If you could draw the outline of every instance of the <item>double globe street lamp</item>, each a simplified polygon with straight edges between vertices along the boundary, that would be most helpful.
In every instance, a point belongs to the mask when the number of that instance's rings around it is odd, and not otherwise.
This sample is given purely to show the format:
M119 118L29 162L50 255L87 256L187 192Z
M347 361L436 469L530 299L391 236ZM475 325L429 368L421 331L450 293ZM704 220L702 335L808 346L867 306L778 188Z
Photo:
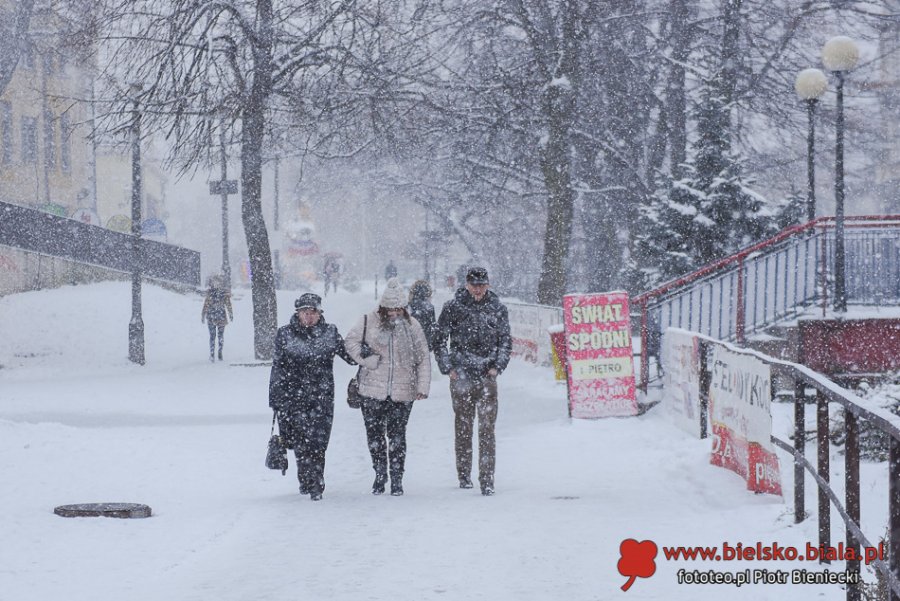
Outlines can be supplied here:
M843 90L845 73L853 69L859 60L859 48L853 40L845 36L836 36L828 41L822 48L822 60L825 67L835 75L837 82L836 94L837 102L836 127L835 184L835 291L834 310L842 313L846 311L847 303L845 265L846 261L844 235L844 134Z

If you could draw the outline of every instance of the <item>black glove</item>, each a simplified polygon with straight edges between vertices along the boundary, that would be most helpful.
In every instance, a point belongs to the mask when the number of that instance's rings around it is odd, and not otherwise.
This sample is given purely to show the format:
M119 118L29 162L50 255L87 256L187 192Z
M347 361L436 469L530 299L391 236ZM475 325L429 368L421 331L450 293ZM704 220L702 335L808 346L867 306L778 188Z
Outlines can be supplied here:
M367 343L363 341L360 347L360 356L364 359L369 357L375 354L375 353Z

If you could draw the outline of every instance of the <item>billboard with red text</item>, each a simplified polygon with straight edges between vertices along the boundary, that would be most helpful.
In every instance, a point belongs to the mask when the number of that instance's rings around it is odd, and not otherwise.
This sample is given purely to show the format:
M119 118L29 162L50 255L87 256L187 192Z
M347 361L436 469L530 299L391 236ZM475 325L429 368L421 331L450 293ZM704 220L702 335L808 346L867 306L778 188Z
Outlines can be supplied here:
M580 418L593 418L636 415L638 411L636 400L628 295L625 291L594 294L572 294L564 296L563 303L570 416Z

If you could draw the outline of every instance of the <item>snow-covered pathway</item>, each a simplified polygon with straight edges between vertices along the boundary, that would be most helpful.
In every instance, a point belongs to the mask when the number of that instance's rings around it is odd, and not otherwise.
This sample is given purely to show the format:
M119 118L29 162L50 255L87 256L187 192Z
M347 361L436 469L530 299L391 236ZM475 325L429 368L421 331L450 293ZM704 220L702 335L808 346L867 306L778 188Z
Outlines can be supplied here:
M404 498L369 494L372 479L361 416L343 402L342 391L354 370L338 360L336 421L327 460L325 500L314 504L297 493L293 459L287 477L262 466L271 417L266 405L268 368L232 366L251 360L250 293L236 299L236 322L226 330L226 365L206 362L206 328L199 323L201 300L145 286L148 366L134 367L125 360L129 285L111 283L24 294L0 299L0 537L0 601L86 600L406 599L722 599L843 598L838 586L693 586L676 584L677 569L794 568L789 564L743 562L739 565L667 562L657 557L657 573L622 593L625 578L615 569L624 538L653 539L660 545L710 545L759 541L801 545L815 538L812 522L794 528L789 507L778 498L749 495L738 477L707 465L708 442L691 440L653 411L639 418L570 423L565 414L565 388L552 381L552 372L515 361L501 379L496 497L456 488L450 403L446 377L435 378L430 399L416 403L409 426L409 449ZM54 505L93 501L130 501L150 504L155 516L146 520L63 519L51 514ZM371 291L326 298L326 318L345 332L374 301ZM290 316L292 294L279 295L281 324Z

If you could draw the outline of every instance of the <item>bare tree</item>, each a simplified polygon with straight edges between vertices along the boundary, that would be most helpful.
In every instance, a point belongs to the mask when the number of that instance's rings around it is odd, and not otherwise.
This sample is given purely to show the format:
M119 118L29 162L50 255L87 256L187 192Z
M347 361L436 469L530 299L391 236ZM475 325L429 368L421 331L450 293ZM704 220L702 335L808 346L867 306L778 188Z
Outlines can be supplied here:
M173 146L172 162L185 171L211 161L212 140L217 140L220 129L225 127L229 142L238 144L241 167L241 215L249 253L253 306L255 356L260 359L271 358L276 327L276 300L269 238L263 218L261 198L263 149L268 140L291 140L292 114L317 100L312 96L329 87L325 82L339 76L352 58L353 42L364 22L354 0L297 3L284 0L124 0L108 2L94 29L102 32L101 50L111 86L109 91L110 111L104 116L107 129L114 130L129 100L124 83L141 83L140 101L145 110L145 131L163 133ZM270 129L280 124L289 128L283 135L269 137Z

